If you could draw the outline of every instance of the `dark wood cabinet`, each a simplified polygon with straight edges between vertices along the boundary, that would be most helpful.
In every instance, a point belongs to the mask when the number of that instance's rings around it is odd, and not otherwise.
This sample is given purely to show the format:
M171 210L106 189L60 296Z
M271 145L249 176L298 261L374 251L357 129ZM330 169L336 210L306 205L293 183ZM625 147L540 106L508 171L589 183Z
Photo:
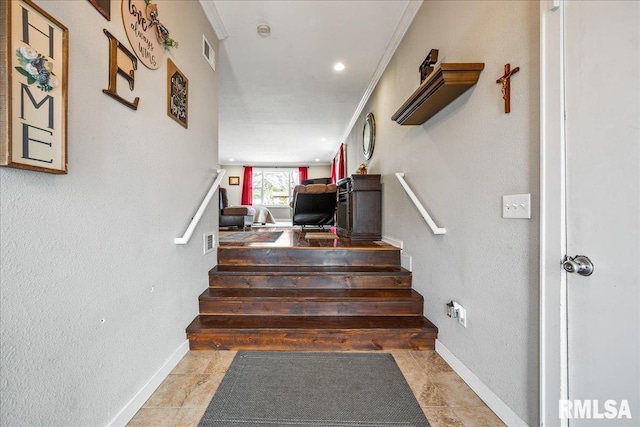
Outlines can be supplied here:
M380 175L371 175L353 175L338 181L337 234L355 240L381 240L381 190Z

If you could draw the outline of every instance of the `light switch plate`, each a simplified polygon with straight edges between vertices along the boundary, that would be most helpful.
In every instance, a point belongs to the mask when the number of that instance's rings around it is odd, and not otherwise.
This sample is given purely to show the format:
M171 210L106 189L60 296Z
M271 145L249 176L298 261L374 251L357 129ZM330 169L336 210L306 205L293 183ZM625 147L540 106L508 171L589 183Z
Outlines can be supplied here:
M507 195L502 197L502 218L510 218L531 219L531 194L519 194L517 195Z

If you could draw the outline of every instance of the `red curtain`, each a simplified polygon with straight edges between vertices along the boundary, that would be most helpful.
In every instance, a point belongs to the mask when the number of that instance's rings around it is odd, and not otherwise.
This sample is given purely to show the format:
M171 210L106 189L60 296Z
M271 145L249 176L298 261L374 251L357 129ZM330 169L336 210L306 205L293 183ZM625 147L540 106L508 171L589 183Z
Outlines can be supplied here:
M336 183L337 182L336 165L336 158L332 159L331 168L331 177L332 183Z
M299 174L299 182L301 185L303 181L308 179L308 167L300 167L298 168Z
M252 205L252 167L246 166L244 168L243 182L241 200L241 205L249 206Z
M345 145L341 144L337 153L332 162L331 170L331 174L332 182L336 182L346 177L346 172L345 149Z
M345 151L345 147L342 143L339 150L339 158L338 162L337 175L338 180L339 180L346 177Z

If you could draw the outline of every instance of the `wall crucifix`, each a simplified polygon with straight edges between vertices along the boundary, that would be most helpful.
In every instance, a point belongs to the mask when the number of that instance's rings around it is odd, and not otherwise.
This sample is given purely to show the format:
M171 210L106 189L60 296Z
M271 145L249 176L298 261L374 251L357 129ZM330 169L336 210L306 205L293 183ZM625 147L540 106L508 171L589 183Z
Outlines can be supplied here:
M505 113L510 113L510 84L511 76L518 72L521 68L517 67L511 70L509 62L504 67L504 75L495 81L502 85L501 92L502 90L503 97L505 104Z

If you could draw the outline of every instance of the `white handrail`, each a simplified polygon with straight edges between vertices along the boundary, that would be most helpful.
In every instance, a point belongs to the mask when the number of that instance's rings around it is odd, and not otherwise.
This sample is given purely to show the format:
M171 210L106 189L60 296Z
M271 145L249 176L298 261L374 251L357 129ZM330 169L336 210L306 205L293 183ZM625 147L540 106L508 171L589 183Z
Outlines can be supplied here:
M410 188L406 182L404 178L404 173L395 173L396 176L404 189L431 229L433 233L437 235L446 233L446 229L437 227L437 226L431 217L422 205L414 193Z
M219 186L223 178L226 173L226 170L217 170L217 176L208 192L202 202L195 215L192 219L187 229L182 237L175 238L174 241L175 244L187 244L193 233L206 208L213 196L216 190Z

